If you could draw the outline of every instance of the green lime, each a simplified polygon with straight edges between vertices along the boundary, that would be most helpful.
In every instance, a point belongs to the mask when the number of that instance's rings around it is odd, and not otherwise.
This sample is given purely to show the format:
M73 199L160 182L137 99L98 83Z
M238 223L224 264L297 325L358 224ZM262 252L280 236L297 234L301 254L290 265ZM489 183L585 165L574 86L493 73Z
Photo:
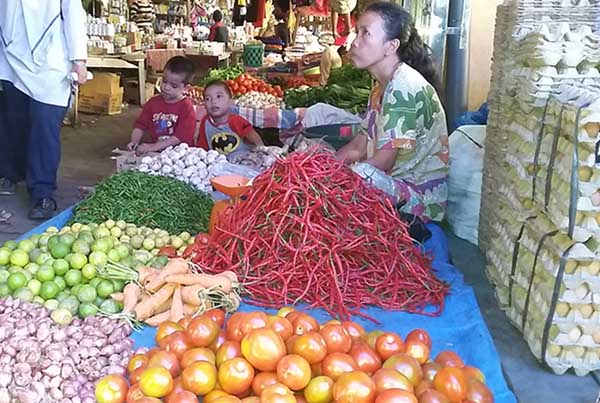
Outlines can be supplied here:
M30 271L21 270L21 273L26 277L26 281L29 282L33 277L32 273L28 272Z
M110 249L111 247L106 238L100 238L102 239L97 239L93 242L91 246L91 250L94 252L100 252L107 253Z
M130 242L131 246L135 249L139 249L141 248L143 244L144 238L138 235L135 235L131 237Z
M11 251L9 248L3 247L1 248L0 249L0 265L5 265L9 264L10 261Z
M97 267L103 267L108 262L108 258L106 254L104 252L96 251L90 254L89 258L89 262Z
M87 256L91 251L90 245L86 242L82 240L78 239L79 240L76 240L72 246L72 250L74 253L81 254Z
M32 302L38 304L42 305L46 302L38 295L35 295L32 300Z
M91 302L95 300L97 296L97 294L96 290L93 286L89 285L83 285L80 289L77 295L77 299L78 298L80 302Z
M70 295L63 291L58 290L60 291L59 292L56 296L55 299L60 303L68 297L70 296Z
M97 306L100 306L105 300L105 299L99 296L97 297L96 298L93 303Z
M143 242L142 247L143 245L143 248L149 251L155 248L155 244L154 240L150 239L151 238L146 238Z
M89 283L89 285L93 287L94 288L96 288L98 284L102 281L102 279L98 277L94 277L96 278L91 279Z
M48 243L50 236L46 234L42 235L41 235L38 241L38 246L40 247L44 247L48 245Z
M25 266L24 270L34 275L36 274L40 267L41 266L36 263L32 263L34 262L30 263L26 266Z
M7 283L10 289L14 291L20 288L24 287L27 282L27 277L21 272L16 272L11 274L10 274L7 280Z
M104 312L110 314L118 313L122 311L123 309L119 303L113 299L111 298L112 299L108 299L101 304L100 305L100 309Z
M39 245L39 239L40 239L42 235L40 234L34 234L28 239L32 242L33 242L36 247Z
M110 230L105 227L99 227L96 231L95 237L97 238L95 239L101 238L110 237Z
M59 304L59 302L55 299L49 299L44 302L43 306L49 310L54 310L58 308Z
M80 270L87 264L87 258L85 255L78 253L74 253L71 257L69 261L71 268L75 269Z
M80 283L71 288L71 294L72 296L76 296L81 288L84 284Z
M60 243L60 239L58 235L53 235L49 237L48 242L47 244L48 248L58 245Z
M132 250L131 246L127 244L122 243L117 245L114 249L118 252L118 253L121 259L123 259L131 255Z
M66 244L60 242L54 245L49 245L49 250L52 256L53 257L57 259L59 258L63 258L68 254L70 253L70 246Z
M111 249L107 254L109 261L116 262L120 262L121 258L119 254L116 249Z
M3 247L10 249L11 251L17 249L18 244L17 243L17 242L13 240L8 240L10 241L6 241L3 245Z
M122 235L122 231L121 229L117 227L112 227L110 231L111 236L116 237L114 238L118 238Z
M98 224L94 223L89 223L87 224L88 226L90 231L92 231L98 228Z
M42 283L39 280L35 279L31 279L27 285L27 286L32 292L35 296L39 295L41 288Z
M93 279L96 275L96 266L92 264L88 263L83 267L81 271L84 278L89 280Z
M63 275L70 269L70 265L69 264L66 260L62 259L58 259L53 262L52 266L54 270L56 275Z
M79 270L72 270L74 269L70 270L64 275L64 279L67 285L67 286L72 287L76 285L81 283L82 279L82 272Z
M0 282L6 282L9 276L10 276L10 272L7 271L9 270L1 270L0 273Z
M180 237L176 236L172 236L171 239L171 244L174 248L178 249L184 245L184 242Z
M5 282L1 282L0 285L0 298L3 297L5 297L11 295L12 290L10 288Z
M58 228L54 226L51 226L46 229L46 232L50 234L54 234L58 233Z
M88 302L86 302L79 305L78 314L81 319L85 318L89 316L95 315L98 311L97 307L93 304Z
M65 298L60 302L59 307L59 308L66 309L72 313L72 314L76 314L80 305L78 300L75 296L71 295Z
M65 326L71 323L73 319L73 315L67 310L65 309L57 308L51 312L51 317L55 323Z
M19 289L14 292L13 293L13 297L19 299L23 301L30 302L33 300L34 295L32 291L28 288L23 287Z
M43 252L42 250L38 248L35 248L29 252L29 259L31 262L35 262L40 254L44 253Z
M92 233L89 231L83 231L78 234L77 240L87 244L89 249L89 245L90 245L94 242L94 238Z
M13 265L21 267L25 267L29 262L29 257L28 252L18 249L14 250L13 250L10 256L10 263Z
M68 263L74 254L75 253L70 252L68 253L68 254L64 256L64 258Z
M37 259L35 259L35 263L36 263L41 266L42 265L47 262L51 259L53 259L50 254L46 252L43 252L38 255Z
M63 277L55 277L53 281L55 282L61 291L64 291L66 288L66 283Z
M28 253L34 249L35 248L35 244L30 239L26 239L19 242L17 248Z
M21 272L23 271L23 268L18 266L11 266L7 269L8 271L8 272L12 274L12 273Z
M61 235L60 234L59 241L60 239L60 243L62 243L70 247L72 246L76 239L75 235L71 233L66 233Z
M58 295L60 290L58 286L55 282L52 281L48 281L41 284L39 295L45 300L53 299L54 298Z
M36 274L36 277L39 281L44 282L50 281L54 280L54 279L56 275L55 271L52 267L48 266L43 266L38 269L38 270Z
M97 285L96 290L99 297L105 298L111 295L111 294L115 292L115 289L112 281L108 280L104 279L106 280L103 280Z

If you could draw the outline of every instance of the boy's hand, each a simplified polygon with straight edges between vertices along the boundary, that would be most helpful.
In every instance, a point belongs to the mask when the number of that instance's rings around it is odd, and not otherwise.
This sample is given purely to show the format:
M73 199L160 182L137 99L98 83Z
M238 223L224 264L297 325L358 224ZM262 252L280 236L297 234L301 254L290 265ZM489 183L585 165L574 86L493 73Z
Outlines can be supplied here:
M140 155L143 154L150 152L156 151L154 145L152 144L140 144L136 149L136 154Z
M134 151L138 147L138 143L136 142L129 142L127 145L128 152L129 151Z

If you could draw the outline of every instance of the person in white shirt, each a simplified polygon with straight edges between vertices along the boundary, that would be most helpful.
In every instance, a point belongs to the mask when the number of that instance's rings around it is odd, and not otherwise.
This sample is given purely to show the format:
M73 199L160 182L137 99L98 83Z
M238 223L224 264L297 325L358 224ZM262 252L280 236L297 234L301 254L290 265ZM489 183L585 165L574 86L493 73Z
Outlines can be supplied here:
M29 193L33 203L28 216L32 219L47 219L54 215L57 207L53 198L60 159L60 132L63 119L69 104L72 83L83 84L86 80L87 39L85 26L86 16L80 0L0 0L0 118L0 195L14 195L16 183L26 180Z

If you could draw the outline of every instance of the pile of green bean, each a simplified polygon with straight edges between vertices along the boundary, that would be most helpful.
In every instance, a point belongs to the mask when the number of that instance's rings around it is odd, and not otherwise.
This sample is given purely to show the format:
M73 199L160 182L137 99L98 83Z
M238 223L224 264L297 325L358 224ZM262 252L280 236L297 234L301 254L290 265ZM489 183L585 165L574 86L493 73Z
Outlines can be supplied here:
M75 209L71 222L85 223L100 223L109 219L120 220L140 226L159 228L173 234L187 231L193 234L207 231L211 211L213 202L209 195L199 193L190 186L178 180L169 177L155 176L132 170L115 174L101 182L90 196L78 205Z

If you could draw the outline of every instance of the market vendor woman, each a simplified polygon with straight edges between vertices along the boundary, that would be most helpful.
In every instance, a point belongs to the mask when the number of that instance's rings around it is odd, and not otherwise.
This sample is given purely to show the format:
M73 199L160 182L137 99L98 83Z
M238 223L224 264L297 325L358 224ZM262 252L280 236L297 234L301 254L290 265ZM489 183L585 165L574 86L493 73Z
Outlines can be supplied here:
M443 219L447 204L448 138L445 113L436 90L439 86L439 78L430 56L429 49L422 41L408 12L394 3L378 2L368 6L357 24L357 36L351 48L351 59L356 67L368 70L377 81L371 93L367 114L362 125L351 142L337 152L337 157L351 163L362 161L375 168L373 172L390 180L394 189L390 194L401 211L426 221L439 221Z

